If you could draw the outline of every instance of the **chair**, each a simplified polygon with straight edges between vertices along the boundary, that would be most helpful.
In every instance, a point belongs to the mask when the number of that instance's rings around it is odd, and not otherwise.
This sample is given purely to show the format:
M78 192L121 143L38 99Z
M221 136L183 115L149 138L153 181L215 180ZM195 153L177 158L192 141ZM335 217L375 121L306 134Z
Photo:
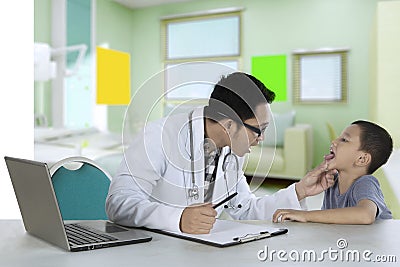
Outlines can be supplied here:
M111 180L109 174L100 167L92 160L82 157L70 157L56 163L50 168L50 172L54 189L63 219L66 220L104 220L108 218L105 211L105 202Z

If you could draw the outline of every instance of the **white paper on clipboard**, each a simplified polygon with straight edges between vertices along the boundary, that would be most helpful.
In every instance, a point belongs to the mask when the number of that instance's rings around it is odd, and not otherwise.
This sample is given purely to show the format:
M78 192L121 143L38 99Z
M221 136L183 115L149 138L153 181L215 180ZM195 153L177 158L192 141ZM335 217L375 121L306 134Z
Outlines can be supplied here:
M162 230L151 230L151 231L193 241L203 243L209 245L220 247L225 247L240 244L257 240L271 237L286 233L289 231L286 229L269 227L264 225L245 224L237 221L223 220L216 220L215 224L209 234L188 234L179 232L175 232Z

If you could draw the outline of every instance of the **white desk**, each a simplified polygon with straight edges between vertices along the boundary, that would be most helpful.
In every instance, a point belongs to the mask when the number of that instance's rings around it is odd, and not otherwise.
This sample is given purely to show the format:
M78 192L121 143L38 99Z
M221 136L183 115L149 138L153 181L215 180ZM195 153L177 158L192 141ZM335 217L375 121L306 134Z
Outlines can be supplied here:
M335 249L339 251L336 243L339 238L345 238L349 246L342 251L357 250L361 253L367 249L374 253L368 257L373 259L378 255L392 255L396 257L397 263L379 263L378 266L396 266L400 260L400 220L392 220L382 221L366 226L330 225L307 223L308 224L290 222L282 224L273 224L269 222L255 222L281 227L278 225L289 227L289 233L284 235L226 248L218 248L149 232L153 238L152 242L81 252L68 252L31 236L25 232L20 220L0 220L0 266L61 266L157 266L184 266L188 267L197 266L205 267L218 266L272 266L286 264L292 265L293 261L286 256L289 262L283 263L276 256L272 262L268 259L261 262L256 255L267 246L269 250L284 250L289 254L293 249L301 253L305 250L314 250L319 256L323 250ZM342 265L348 266L361 265L373 265L373 263L366 263L362 258L360 262L331 261L328 255L325 255L325 261L313 263L305 261L295 264L301 266Z

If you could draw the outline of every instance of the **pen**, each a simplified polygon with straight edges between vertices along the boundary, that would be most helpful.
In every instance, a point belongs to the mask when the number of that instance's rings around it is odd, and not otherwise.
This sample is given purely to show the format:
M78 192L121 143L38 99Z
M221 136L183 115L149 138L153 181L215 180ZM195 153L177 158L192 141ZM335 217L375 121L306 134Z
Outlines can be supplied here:
M238 194L238 192L233 193L232 195L230 195L216 204L212 206L215 209L226 202L230 200Z

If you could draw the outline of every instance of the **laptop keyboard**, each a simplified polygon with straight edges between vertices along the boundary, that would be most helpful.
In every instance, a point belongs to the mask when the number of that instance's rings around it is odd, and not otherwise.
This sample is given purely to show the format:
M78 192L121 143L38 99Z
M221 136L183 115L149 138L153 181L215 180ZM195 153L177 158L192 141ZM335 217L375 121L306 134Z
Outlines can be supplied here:
M94 232L94 230L88 228L77 224L65 224L65 228L68 240L73 243L77 245L82 245L89 244L106 242L113 241L117 240L117 239L111 236L104 234Z

